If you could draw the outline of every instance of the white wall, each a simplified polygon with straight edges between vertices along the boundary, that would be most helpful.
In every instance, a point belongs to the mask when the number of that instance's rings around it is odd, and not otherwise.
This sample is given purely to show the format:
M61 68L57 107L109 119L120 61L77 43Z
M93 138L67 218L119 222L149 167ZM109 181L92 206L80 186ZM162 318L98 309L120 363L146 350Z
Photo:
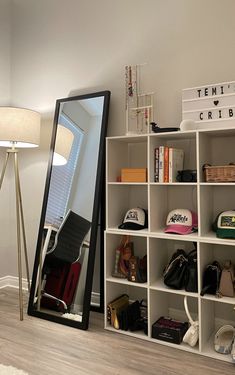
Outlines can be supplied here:
M10 85L11 63L11 55L10 57L11 49L11 1L7 0L0 0L0 52L1 50L0 57L0 105L10 105Z
M12 104L39 110L46 117L52 118L56 99L73 94L108 89L112 91L109 128L109 135L123 134L125 130L124 95L124 65L148 62L143 75L144 81L143 90L155 91L156 121L162 126L179 125L181 118L181 92L182 88L211 83L235 80L234 66L235 56L234 42L235 28L234 18L235 10L235 0L229 0L88 0L13 0L12 57ZM43 191L43 182L46 166L46 153L41 165L38 164L41 157L40 153L36 157L35 165L29 167L30 173L24 174L22 184L30 184L36 178L40 182L36 191L31 192L26 209L26 219L30 221L31 214L38 218ZM34 245L37 232L37 219L31 224L30 241L30 253L35 251ZM46 139L43 145L45 152L48 143ZM1 97L4 95L1 87Z
M10 57L11 49L11 2L7 0L0 0L0 74L0 106L10 105L10 85L11 63L11 55ZM11 175L7 170L2 187L0 197L0 231L1 245L0 252L1 260L0 264L4 263L4 267L0 266L1 269L7 269L12 260L10 249L11 235L10 237L9 229L11 225L11 214L10 210L11 200L9 193L11 190L11 186L9 182ZM5 156L5 152L0 149L0 170L1 170Z

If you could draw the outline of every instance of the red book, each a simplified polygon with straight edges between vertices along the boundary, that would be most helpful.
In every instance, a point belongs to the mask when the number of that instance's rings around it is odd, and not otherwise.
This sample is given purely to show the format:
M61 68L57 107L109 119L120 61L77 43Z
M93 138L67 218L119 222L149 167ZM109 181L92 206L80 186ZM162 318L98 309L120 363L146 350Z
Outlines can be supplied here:
M164 150L164 175L163 173L164 178L164 182L169 182L169 147L165 147Z

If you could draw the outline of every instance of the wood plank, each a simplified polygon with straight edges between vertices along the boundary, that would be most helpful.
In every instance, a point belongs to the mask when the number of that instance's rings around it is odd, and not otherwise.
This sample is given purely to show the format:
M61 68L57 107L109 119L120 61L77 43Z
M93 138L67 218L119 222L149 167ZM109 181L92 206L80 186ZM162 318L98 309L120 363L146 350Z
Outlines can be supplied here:
M82 331L25 315L23 323L19 321L18 302L18 290L13 288L0 289L0 363L20 368L32 375L65 375L69 374L84 375L90 374L111 375L127 374L134 375L140 374L159 375L182 375L182 370L185 374L196 375L200 374L207 375L220 375L232 373L234 369L234 365L196 355L138 339L113 333L103 329L103 314L91 313L90 326L89 331ZM27 305L27 294L25 294L25 310Z

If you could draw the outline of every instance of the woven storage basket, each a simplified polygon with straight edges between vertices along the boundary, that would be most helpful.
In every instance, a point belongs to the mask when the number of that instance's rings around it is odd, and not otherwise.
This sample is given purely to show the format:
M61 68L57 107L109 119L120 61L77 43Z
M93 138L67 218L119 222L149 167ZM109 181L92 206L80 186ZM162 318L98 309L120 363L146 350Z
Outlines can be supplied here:
M206 182L235 182L235 165L228 165L226 166L205 166L204 169L205 178Z

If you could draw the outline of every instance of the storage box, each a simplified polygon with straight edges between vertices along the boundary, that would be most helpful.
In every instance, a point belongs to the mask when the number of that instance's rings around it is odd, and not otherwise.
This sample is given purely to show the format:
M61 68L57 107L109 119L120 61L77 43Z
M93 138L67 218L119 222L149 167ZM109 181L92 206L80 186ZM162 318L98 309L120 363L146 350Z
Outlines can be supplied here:
M164 341L179 344L182 342L184 334L185 334L188 329L189 325L187 322L183 322L167 317L160 317L152 326L152 338L158 339Z
M121 170L121 182L146 182L147 180L147 169L145 168L124 168L122 169Z
M235 182L235 165L229 165L225 166L205 166L203 170L204 170L205 178L206 182Z

